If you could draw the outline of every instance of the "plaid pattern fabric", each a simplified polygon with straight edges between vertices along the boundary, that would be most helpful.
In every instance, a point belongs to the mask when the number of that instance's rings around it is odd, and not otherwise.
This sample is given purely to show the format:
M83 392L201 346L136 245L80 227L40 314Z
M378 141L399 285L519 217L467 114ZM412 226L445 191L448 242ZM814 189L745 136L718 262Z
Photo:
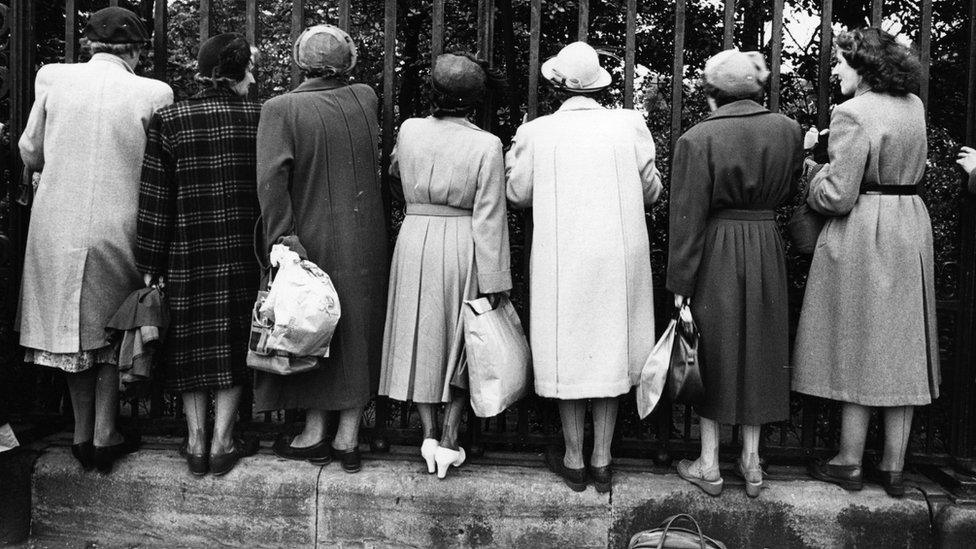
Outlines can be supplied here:
M260 213L256 190L256 135L261 106L224 89L208 89L192 98L157 111L150 124L141 177L136 260L141 272L164 276L172 322L165 343L163 374L170 389L188 391L231 387L245 382L246 347L251 311L260 276L252 245L254 225Z

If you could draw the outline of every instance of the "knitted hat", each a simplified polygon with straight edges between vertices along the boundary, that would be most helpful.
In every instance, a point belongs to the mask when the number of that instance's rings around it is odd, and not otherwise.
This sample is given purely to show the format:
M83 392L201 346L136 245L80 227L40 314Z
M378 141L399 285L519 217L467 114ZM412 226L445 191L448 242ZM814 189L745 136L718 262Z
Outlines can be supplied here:
M307 28L297 39L293 48L293 56L296 63L300 68L306 71L322 71L337 74L347 73L355 67L357 59L356 47L348 33L333 25L322 24Z
M566 46L554 57L546 61L541 68L542 76L556 87L575 92L586 93L599 91L610 85L612 80L610 73L601 67L597 51L584 42L576 42Z
M743 52L733 49L721 51L706 61L703 74L704 80L710 85L723 91L736 96L744 96L754 94L761 91L770 73L766 66L763 56L757 52Z
M245 37L238 33L223 33L210 38L201 45L198 54L198 75L207 78L225 78L236 81L243 80L251 61L251 51L250 46Z
M91 16L83 32L84 37L91 41L112 44L126 44L147 42L150 36L142 22L136 14L127 9L119 7L107 7L96 12Z
M478 103L486 91L487 76L485 71L477 62L466 56L447 53L438 56L435 60L431 73L431 83L439 103L457 107L472 106Z

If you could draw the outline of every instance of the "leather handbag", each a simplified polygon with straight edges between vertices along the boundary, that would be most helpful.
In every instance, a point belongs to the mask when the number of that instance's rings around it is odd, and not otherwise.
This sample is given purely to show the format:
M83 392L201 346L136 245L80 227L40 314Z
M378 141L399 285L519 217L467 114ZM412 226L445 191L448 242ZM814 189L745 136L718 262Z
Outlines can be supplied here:
M787 226L795 250L801 254L814 254L818 239L826 221L826 217L814 211L805 202L795 209L788 222Z
M689 305L685 304L678 311L676 326L667 383L670 396L673 402L683 402L689 404L700 404L704 397L704 389L700 369L698 354L698 346L700 335L692 317Z
M628 546L629 549L726 549L725 544L703 534L700 526L694 518L687 514L678 514L669 517L662 522L657 528L640 532L632 537ZM674 524L680 520L682 520L694 529L679 527Z

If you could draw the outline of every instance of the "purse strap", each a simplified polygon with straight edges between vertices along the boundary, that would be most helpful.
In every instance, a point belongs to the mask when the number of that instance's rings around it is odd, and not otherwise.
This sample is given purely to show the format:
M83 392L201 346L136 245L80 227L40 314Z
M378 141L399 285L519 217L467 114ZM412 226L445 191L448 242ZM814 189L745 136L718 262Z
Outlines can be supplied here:
M705 537L697 521L691 516L687 514L676 514L664 520L658 527L662 529L662 533L656 549L663 549L669 530L675 522L682 519L694 525L697 532L700 545L700 549L706 549Z

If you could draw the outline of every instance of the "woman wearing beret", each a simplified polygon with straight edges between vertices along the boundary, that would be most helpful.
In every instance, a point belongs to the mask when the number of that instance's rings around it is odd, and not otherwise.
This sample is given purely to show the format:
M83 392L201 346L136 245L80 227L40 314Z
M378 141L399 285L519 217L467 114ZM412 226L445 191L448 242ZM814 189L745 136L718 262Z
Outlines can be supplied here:
M701 452L698 460L678 462L679 475L716 497L724 484L718 470L720 423L743 425L743 448L736 469L746 480L747 495L757 497L763 481L758 452L761 424L789 418L789 356L786 258L774 211L794 194L794 183L802 166L801 127L789 117L772 113L759 104L769 72L760 53L727 50L710 58L705 64L703 86L712 114L681 136L675 147L672 169L669 252L667 287L674 293L676 308L688 301L700 332L699 357L705 394L702 404L695 408L701 418Z
M128 296L142 285L135 258L140 167L150 120L156 110L173 102L172 90L165 83L134 75L143 47L149 36L137 15L123 8L111 7L94 12L83 33L93 54L88 63L44 65L36 74L36 98L18 147L27 169L41 173L31 213L26 248L17 326L27 362L65 371L75 422L72 452L84 468L109 472L116 457L135 449L135 439L125 440L116 427L118 400L118 346L111 341L106 325Z
M877 467L868 471L893 497L904 495L902 473L914 406L928 404L938 396L939 366L932 228L926 207L917 192L925 169L927 148L924 105L914 93L918 89L920 65L914 54L883 30L868 28L837 35L834 75L839 77L842 94L853 97L835 108L830 119L829 162L811 180L808 205L828 218L817 243L808 279L796 341L793 386L799 392L843 402L840 450L832 459L810 464L811 475L854 491L863 486L862 460L871 407L883 407L885 439L883 456Z
M401 182L394 186L406 204L406 215L397 240L391 273L380 387L380 394L417 404L425 436L421 451L429 472L444 478L449 466L460 466L465 460L464 449L458 445L457 436L463 410L467 404L465 369L459 367L460 355L451 353L459 328L458 322L463 302L484 293L491 297L511 289L503 154L500 139L469 122L467 118L481 102L489 85L500 85L502 81L487 70L487 64L467 55L444 54L437 57L431 73L432 113L430 117L408 119L401 125L389 172ZM437 437L437 408L447 402L441 436Z
M271 99L263 105L258 135L258 192L268 245L282 241L322 268L331 277L342 305L342 315L331 345L331 357L321 359L319 369L291 376L259 373L256 380L255 408L259 410L306 409L304 430L292 439L280 438L273 447L277 456L323 464L337 458L346 472L355 473L361 469L358 436L363 410L376 391L381 356L389 260L386 225L379 178L377 98L370 86L349 82L348 75L356 63L356 49L348 34L332 25L316 25L299 35L293 50L295 63L305 72L306 80L293 91ZM333 440L326 438L327 411L339 411L339 426Z
M589 95L609 87L612 76L600 66L597 52L581 41L567 46L542 66L542 75L566 98L556 112L521 125L506 158L508 198L515 207L532 207L534 226L531 266L530 340L533 353L535 389L540 396L558 399L566 452L551 447L546 456L548 466L574 491L584 490L590 477L599 492L611 490L610 449L619 397L634 385L653 345L654 328L651 265L644 206L655 202L662 188L655 162L655 144L642 116L633 110L607 110ZM594 444L587 471L582 453L586 401L592 400Z
M156 112L151 124L143 165L138 228L137 262L147 285L163 280L168 298L171 322L164 348L163 376L169 388L182 394L189 439L181 450L192 474L221 476L231 470L245 451L242 441L232 438L239 400L248 378L245 361L251 311L260 273L253 252L253 231L259 212L256 190L256 137L261 105L246 98L253 77L251 71L252 49L241 34L228 33L214 36L200 46L196 79L204 88L191 98ZM209 393L215 393L216 410L212 440L208 445L205 431Z

